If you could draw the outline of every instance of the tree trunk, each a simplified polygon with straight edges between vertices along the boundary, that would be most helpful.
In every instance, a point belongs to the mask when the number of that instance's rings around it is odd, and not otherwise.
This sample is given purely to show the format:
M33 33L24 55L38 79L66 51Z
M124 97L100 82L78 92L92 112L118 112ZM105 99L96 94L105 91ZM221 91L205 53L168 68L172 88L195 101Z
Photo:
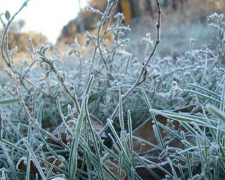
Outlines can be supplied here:
M77 19L78 17L78 22L77 31L80 33L84 31L84 27L82 15L81 10L81 0L79 0L79 13Z
M132 1L134 0L129 0L130 4L131 11L132 17L132 18L136 16L137 14L136 15L134 4L136 4Z
M149 12L150 16L154 13L153 12L152 1L150 0L146 0L147 2L147 11Z

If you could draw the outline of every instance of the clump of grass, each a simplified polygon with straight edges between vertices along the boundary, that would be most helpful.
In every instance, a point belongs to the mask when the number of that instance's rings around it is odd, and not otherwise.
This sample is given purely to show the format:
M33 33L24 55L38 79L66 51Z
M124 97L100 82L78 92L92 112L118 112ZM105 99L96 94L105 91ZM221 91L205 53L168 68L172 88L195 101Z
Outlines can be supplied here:
M30 39L29 44L29 53L32 61L26 66L16 66L13 60L15 49L8 49L7 38L8 28L16 15L26 6L29 0L27 0L11 19L9 12L5 13L7 21L6 23L1 19L5 29L1 44L2 57L6 65L6 71L10 80L3 85L0 94L0 128L1 132L0 145L0 178L5 179L55 179L59 178L66 179L139 179L151 178L158 179L164 178L169 179L219 179L224 176L224 132L223 128L224 114L224 70L221 66L224 52L224 37L223 16L215 14L209 18L216 30L218 42L218 51L214 52L206 47L198 50L193 49L177 59L166 57L162 59L155 57L155 53L160 41L161 13L159 1L156 0L158 16L156 27L156 35L154 40L148 33L142 40L146 45L146 50L142 50L146 55L146 59L140 61L125 49L129 42L124 35L130 28L123 25L124 16L121 14L113 15L118 0L109 1L104 13L92 8L87 9L102 15L96 34L86 33L86 48L93 49L93 55L91 60L82 59L81 45L76 39L70 50L70 55L74 54L77 60L70 67L65 65L56 55L50 56L49 47L44 45L35 50ZM143 137L138 137L139 141L152 145L152 149L143 153L135 151L133 129L143 122L152 117L152 126L157 144L145 141ZM176 113L172 110L190 105L195 108L185 113ZM156 114L160 114L167 118L169 126L158 121ZM105 42L105 36L110 36L112 40L111 45ZM175 129L172 120L180 122ZM182 146L172 145L173 141L178 141ZM115 23L111 25L111 19L116 18ZM143 171L147 171L149 176L145 177ZM163 131L167 132L167 136L163 136ZM192 48L194 40L190 40ZM100 122L104 123L103 127Z

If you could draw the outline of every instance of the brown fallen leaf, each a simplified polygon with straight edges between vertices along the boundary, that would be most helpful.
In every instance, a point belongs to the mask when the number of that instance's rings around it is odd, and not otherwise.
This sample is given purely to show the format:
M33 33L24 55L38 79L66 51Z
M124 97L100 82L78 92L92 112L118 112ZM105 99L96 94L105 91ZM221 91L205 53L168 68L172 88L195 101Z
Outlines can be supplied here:
M46 161L63 170L66 170L66 168L64 164L63 164L61 160L54 158L56 157L51 156L47 158ZM54 168L53 168L52 172L56 173L57 175L58 171L58 170ZM41 162L41 164L40 162L41 167L45 167L46 165L45 164ZM64 159L62 156L60 157L63 159Z
M156 179L153 174L149 172L146 168L147 167L142 166L139 166L135 167L136 171L141 178L143 180L152 180ZM166 176L165 172L164 172L158 168L151 168L152 171L161 179L165 178L165 174ZM162 167L172 174L172 172L171 168L169 164L165 164L165 165L162 166L161 164L161 168ZM179 173L178 169L175 169L177 173Z
M154 144L155 145L159 144L158 143L155 137L155 135L153 129L153 123L151 118L143 123L137 128L133 131L133 143L134 151L139 154L144 153L152 149ZM144 180L155 179L155 178L152 173L150 173L146 167L142 166L136 166L135 169L139 176ZM187 107L175 110L174 112L192 112L192 110L196 107L193 105ZM161 115L155 115L156 120L164 125L168 124L167 123L167 118ZM183 144L180 140L176 139L169 145L172 147L183 148ZM151 170L161 178L165 178L165 173L158 168L151 168ZM170 166L168 163L161 166L169 172L172 173L172 171ZM173 127L176 131L179 128L180 124L178 121L173 121ZM150 154L153 157L159 157L160 155L160 151L155 151ZM163 139L166 135L167 133L166 131L165 133L163 129L159 127L159 129ZM195 142L195 137L191 136L190 137L186 137L188 141ZM155 159L151 161L154 161L155 163L159 163L163 161L163 159ZM178 174L179 172L175 167L175 170ZM142 143L146 141L150 143ZM139 138L138 141L135 137ZM152 142L153 145L151 145Z
M90 114L90 117L92 125L97 132L101 131L104 126L102 122L97 118L94 116Z
M26 171L27 169L27 158L26 157L22 157L22 159L21 157L16 166L16 168L19 170ZM38 173L38 170L33 162L34 161L30 161L30 174L36 175L34 174Z
M47 158L46 157L46 161L63 170L67 169L66 168L63 163L59 160L52 156L51 156ZM17 167L18 170L26 171L27 169L27 159L26 157L22 157L18 162L16 167ZM36 166L31 159L30 164L30 174L36 175L34 174L36 174L40 175L38 170ZM50 166L48 165L46 165L42 162L40 162L40 166L43 170L46 169L50 168ZM59 171L54 168L53 167L52 172L53 172L57 174L58 172Z
M51 134L55 136L55 137L59 137L60 134L62 136L60 137L63 143L67 144L71 139L72 138L67 129L67 128L64 123L62 123L54 129ZM101 121L94 116L92 115L90 115L90 117L91 123L94 129L98 132L103 128L103 125ZM77 121L77 119L73 118L75 119L67 121L67 125L73 130L75 130L76 125ZM49 138L48 137L47 142L54 144L60 144L56 142Z
M119 179L122 180L124 180L126 176L126 173L122 168L121 172L121 176L119 174L119 166L113 162L109 160L106 160L104 163L104 164L116 177L120 177ZM105 173L104 176L106 179L109 178L109 175Z
M149 144L157 145L158 143L155 137L155 135L153 129L153 124L152 119L149 119L141 124L139 127L133 130L133 136L135 136L139 138L141 138L138 140L134 138L136 137L132 138L134 139L133 142L134 151L138 153L141 153L149 151L149 150L154 147ZM178 109L173 112L191 112L195 107L195 105L191 105L184 108ZM168 124L167 123L167 118L161 115L155 115L156 120L164 125ZM171 144L171 146L176 147L182 147L183 145L180 141L176 140ZM177 121L173 121L173 125L175 130L177 130L179 127L180 123ZM163 129L159 127L162 137L163 139L167 134ZM147 144L140 140L140 139L142 139L150 143Z

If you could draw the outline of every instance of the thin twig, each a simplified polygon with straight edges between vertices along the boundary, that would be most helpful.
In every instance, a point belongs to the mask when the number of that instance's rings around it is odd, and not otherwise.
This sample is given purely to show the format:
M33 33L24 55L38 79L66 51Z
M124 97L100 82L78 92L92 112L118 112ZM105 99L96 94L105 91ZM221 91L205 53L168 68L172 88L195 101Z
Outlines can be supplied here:
M18 75L19 77L22 77L22 78L20 79L21 83L25 89L26 89L28 93L29 91L29 90L26 86L23 81L23 77L21 76L21 74L14 68L13 64L11 64L10 60L6 58L5 54L5 52L8 57L7 53L8 47L5 47L5 44L8 45L7 34L10 26L13 21L17 15L21 12L23 8L27 6L27 4L29 1L30 0L26 0L20 8L12 17L8 22L5 28L4 27L4 31L1 42L1 55L3 59L6 64L13 72L14 73Z
M147 66L154 55L159 43L160 43L160 36L161 18L161 11L160 7L159 0L156 0L157 6L158 18L156 26L156 40L153 48L150 54L147 59L143 64L142 70L141 71L136 81L133 85L126 93L122 95L122 101L124 101L130 94L135 88L145 81L145 80L147 73ZM113 121L116 116L117 113L119 108L119 104L118 103L112 114L110 117L110 120ZM108 123L107 123L99 133L100 136L106 131L109 126Z
M2 49L1 54L3 59L9 68L10 66L11 68L11 65L7 59L6 58L4 54L5 49L5 45L4 44L6 36L8 32L8 30L12 22L17 15L21 12L23 8L27 6L27 4L29 1L30 0L26 0L21 7L12 17L7 24L6 28L5 26L3 37L2 36L1 49Z
M118 3L118 2L117 0L112 8L112 11L111 9L110 14L108 18L107 19L107 20L104 31L103 35L100 40L100 44L101 43L108 32L107 28L109 24L110 20L111 21L113 14L115 11L116 7Z
M101 59L103 62L105 66L106 70L110 70L109 69L108 65L103 55L102 50L100 46L102 39L103 38L100 38L101 29L102 29L104 23L106 18L107 18L109 13L112 12L109 10L114 9L113 6L114 8L117 4L117 1L116 3L112 3L108 4L108 7L107 5L106 10L102 17L101 22L100 20L100 24L97 31L97 47L98 47L101 58ZM106 30L105 28L104 32L105 31L103 35L103 37L104 37ZM108 21L106 24L108 25Z
M87 81L85 88L85 90L87 86L90 79L93 68L94 63L97 50L97 47L95 47L94 52L91 63L91 65L88 76Z
M58 72L53 63L54 63L54 62L48 59L43 53L38 51L37 53L41 56L42 61L48 64L50 68L51 71L55 74L57 78L60 82L64 90L71 98L75 104L77 112L80 113L80 106L78 100L74 94L73 96L73 94L70 90L65 83L64 79L63 79L57 75L57 71Z

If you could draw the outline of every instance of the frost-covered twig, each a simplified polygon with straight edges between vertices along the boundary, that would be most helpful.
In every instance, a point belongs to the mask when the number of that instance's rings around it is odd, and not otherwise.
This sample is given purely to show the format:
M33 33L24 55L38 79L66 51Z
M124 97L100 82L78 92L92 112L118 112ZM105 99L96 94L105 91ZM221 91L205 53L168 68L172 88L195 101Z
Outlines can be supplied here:
M27 6L27 4L29 1L30 0L26 0L21 7L12 17L8 22L4 30L4 34L3 35L1 45L1 51L2 49L1 54L3 59L7 65L7 66L11 68L11 64L9 62L6 58L4 53L5 49L5 39L8 32L8 30L11 24L17 15L21 12L23 8Z
M145 81L147 74L147 66L154 55L159 43L160 43L160 39L161 15L161 10L159 0L156 0L157 5L158 21L157 19L156 30L156 40L153 48L147 59L143 64L141 71L136 81L132 86L126 93L122 95L122 101L124 101L130 94L135 88ZM113 121L116 116L117 113L119 108L119 103L114 110L111 116L110 115L110 120L112 120ZM99 135L101 135L105 132L109 125L107 123L99 133Z

